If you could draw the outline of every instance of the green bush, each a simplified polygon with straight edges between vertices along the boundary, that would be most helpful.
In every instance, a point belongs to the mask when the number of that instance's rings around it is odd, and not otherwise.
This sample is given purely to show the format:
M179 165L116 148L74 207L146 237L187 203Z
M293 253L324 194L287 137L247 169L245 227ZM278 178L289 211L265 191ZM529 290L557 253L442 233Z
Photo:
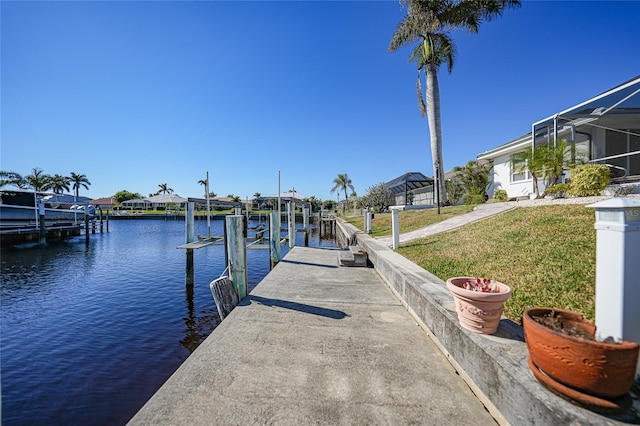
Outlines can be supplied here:
M547 188L545 192L548 195L554 195L558 197L556 198L563 198L566 193L570 187L570 185L565 183L560 183L562 184L557 184Z
M609 185L610 179L610 172L607 166L599 164L589 164L576 167L571 170L571 183L569 188L567 191L567 195L580 197L589 196L597 196Z
M463 204L468 205L485 204L486 200L484 195L476 194L465 194L463 198Z
M493 199L495 201L501 202L505 202L508 201L508 195L505 189L499 189L494 192Z

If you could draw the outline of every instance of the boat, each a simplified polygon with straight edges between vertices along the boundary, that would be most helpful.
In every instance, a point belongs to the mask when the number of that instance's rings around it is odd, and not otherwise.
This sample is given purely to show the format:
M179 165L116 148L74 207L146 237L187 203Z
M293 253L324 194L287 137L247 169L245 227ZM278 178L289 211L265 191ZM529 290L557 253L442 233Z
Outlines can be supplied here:
M75 226L84 223L86 213L91 217L95 214L95 208L88 205L89 197L76 197L66 194L33 193L33 191L11 190L0 190L0 231L17 231L38 229L40 225L41 204L44 211L45 225L46 229Z

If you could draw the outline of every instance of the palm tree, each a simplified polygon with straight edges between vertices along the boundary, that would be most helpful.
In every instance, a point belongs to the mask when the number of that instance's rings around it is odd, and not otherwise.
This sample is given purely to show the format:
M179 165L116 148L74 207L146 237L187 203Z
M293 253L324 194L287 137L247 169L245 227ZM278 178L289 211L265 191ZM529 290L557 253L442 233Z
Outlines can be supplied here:
M431 152L435 177L437 181L441 204L445 204L447 200L444 178L442 148L442 136L439 87L437 73L440 66L445 62L451 74L455 57L455 45L449 34L450 31L462 29L472 33L478 33L479 27L483 20L489 20L500 15L505 8L520 6L520 0L401 0L407 7L407 15L398 25L388 48L392 52L418 41L417 45L408 59L418 66L417 90L421 116L427 115L430 134ZM426 104L422 94L421 77L422 71L425 75L426 85Z
M346 173L342 174L338 174L336 178L333 181L334 185L330 192L333 193L339 190L344 191L345 197L345 203L346 205L347 199L347 188L349 188L353 193L355 190L351 180ZM345 204L343 206L343 216L345 211Z
M62 194L66 191L70 191L70 178L66 176L63 176L59 174L54 174L49 181L49 186L55 194Z
M485 163L471 160L464 167L456 167L452 170L457 173L457 177L465 193L472 195L485 195L489 180L489 175L493 165L490 161Z
M20 188L24 186L25 180L19 173L10 171L0 171L0 188L7 185L11 185Z
M32 174L25 176L26 186L27 186L33 189L35 193L46 190L50 188L50 184L51 176L44 173L42 169L36 167L32 169Z
M156 194L165 194L172 193L175 191L171 188L168 188L168 185L165 183L158 185L160 189L158 191Z
M537 198L540 196L538 182L539 177L542 173L543 167L543 160L541 155L536 155L538 154L532 146L528 146L525 150L511 155L510 160L512 171L519 174L524 173L528 170L532 177L534 190Z
M259 192L255 192L257 193L254 193L253 197L255 198L259 198L261 197L261 193Z
M70 182L72 185L76 199L78 198L80 188L82 187L88 190L91 184L87 179L86 175L82 174L77 174L71 171L70 176Z

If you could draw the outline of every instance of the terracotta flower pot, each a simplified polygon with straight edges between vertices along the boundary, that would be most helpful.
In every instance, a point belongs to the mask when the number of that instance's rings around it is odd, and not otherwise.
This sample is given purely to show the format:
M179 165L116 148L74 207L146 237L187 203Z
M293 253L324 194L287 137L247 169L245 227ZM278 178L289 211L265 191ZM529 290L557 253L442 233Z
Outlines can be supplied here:
M452 292L459 321L462 327L476 333L485 334L492 334L496 332L503 312L504 302L511 296L511 288L500 282L493 281L496 285L498 292L481 292L469 290L461 287L463 284L470 280L476 280L476 277L454 277L447 280L446 284L448 289Z
M561 323L563 328L578 328L592 338L595 334L595 325L583 319L581 314L570 311L547 308L533 308L525 311L523 315L523 323L525 339L530 357L529 364L537 378L550 388L580 402L595 405L598 398L613 399L625 396L633 384L638 356L639 347L638 343L626 341L619 343L606 343L566 334L552 329L534 320L533 317L542 317L555 312L556 322ZM588 398L589 394L597 398ZM588 396L581 396L582 392Z

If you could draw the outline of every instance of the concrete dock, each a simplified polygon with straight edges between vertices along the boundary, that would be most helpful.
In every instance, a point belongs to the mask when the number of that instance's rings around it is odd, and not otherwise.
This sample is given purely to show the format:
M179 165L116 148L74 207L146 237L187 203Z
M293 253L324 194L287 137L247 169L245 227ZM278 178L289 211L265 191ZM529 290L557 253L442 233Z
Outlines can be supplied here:
M496 422L442 353L373 268L339 267L337 250L295 247L254 290L212 333L167 381L128 424L135 425L208 425L271 424L292 425L315 424L391 424L492 425Z

